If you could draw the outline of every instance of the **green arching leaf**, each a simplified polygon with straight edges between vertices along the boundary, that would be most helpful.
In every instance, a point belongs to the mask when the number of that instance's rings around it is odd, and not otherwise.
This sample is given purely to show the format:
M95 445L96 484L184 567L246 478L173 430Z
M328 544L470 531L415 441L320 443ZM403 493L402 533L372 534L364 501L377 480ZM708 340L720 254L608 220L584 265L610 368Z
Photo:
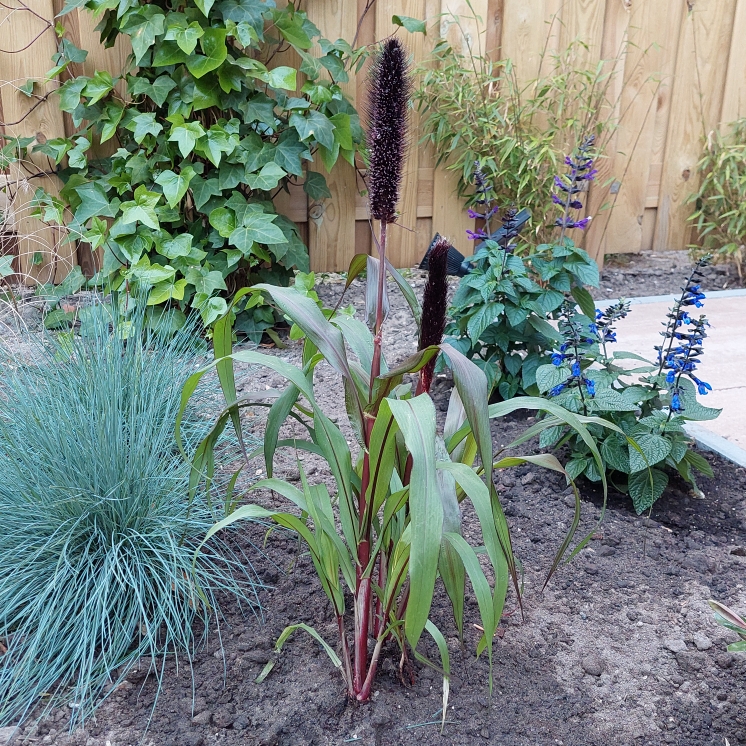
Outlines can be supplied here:
M443 510L438 491L435 466L435 409L429 395L424 394L408 400L384 400L380 409L389 408L401 431L412 459L409 502L411 514L411 544L409 565L410 593L405 622L405 630L408 642L415 648L428 620L437 572L443 519Z

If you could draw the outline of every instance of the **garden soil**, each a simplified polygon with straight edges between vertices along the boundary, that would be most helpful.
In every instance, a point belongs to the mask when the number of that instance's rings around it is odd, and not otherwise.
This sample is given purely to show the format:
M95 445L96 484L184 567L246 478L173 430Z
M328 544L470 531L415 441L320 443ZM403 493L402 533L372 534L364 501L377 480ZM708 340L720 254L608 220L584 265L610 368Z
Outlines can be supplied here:
M559 569L542 591L551 560L573 517L574 497L560 476L531 466L497 472L495 479L511 528L522 571L523 609L512 594L494 646L492 697L487 656L475 659L479 619L475 598L467 596L464 646L459 643L447 598L437 592L431 617L446 636L451 656L450 700L445 727L441 735L442 680L437 673L417 663L400 676L398 649L386 647L371 702L358 705L347 700L341 677L317 642L299 630L276 656L272 645L286 625L301 622L312 625L335 647L336 626L310 560L290 535L251 524L244 525L236 540L264 547L264 556L254 549L262 580L274 587L263 594L263 621L226 602L219 630L190 666L168 662L155 709L157 682L149 660L131 672L84 728L70 734L65 727L70 711L63 708L15 735L15 741L70 746L210 746L214 745L311 746L355 744L362 746L427 746L438 744L521 746L655 746L662 743L689 746L746 746L746 658L725 651L735 637L715 624L706 601L712 597L746 612L746 470L707 453L716 478L700 480L705 499L696 499L677 477L649 515L636 516L627 497L612 492L601 523L603 497L587 483L582 485L582 517L577 536L593 535L586 549ZM663 294L678 290L686 261L673 274L660 271L665 263L650 255L606 270L600 296ZM405 304L391 286L391 312L385 329L388 362L401 360L415 348L414 328ZM319 403L351 440L335 373L320 365L316 375ZM533 421L523 414L493 422L493 435L497 445L506 445ZM272 371L255 370L244 389L281 388L282 382ZM285 452L277 456L277 475L299 482L297 455ZM310 481L331 480L315 456L300 456ZM442 420L451 385L444 376L434 384L434 399ZM319 290L326 303L336 302L342 287L339 278L328 277ZM465 509L464 533L474 544L479 543L476 519ZM267 350L292 362L299 360L299 345L291 343L286 350ZM270 659L276 666L261 684L255 680ZM270 493L256 493L257 502L280 505ZM422 651L437 660L437 651L423 637ZM362 298L362 286L356 281L350 291L351 300ZM410 277L419 294L424 283L421 272ZM263 463L252 463L252 478L263 475ZM520 450L534 453L538 445L529 441ZM252 426L261 433L261 414ZM643 267L632 279L629 269Z

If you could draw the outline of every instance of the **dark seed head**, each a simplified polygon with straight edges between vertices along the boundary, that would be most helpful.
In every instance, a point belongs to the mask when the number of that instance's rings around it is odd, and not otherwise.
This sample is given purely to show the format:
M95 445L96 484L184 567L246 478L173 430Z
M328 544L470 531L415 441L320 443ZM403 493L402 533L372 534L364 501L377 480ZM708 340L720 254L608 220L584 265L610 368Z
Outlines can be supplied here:
M385 223L394 222L403 174L404 155L407 142L407 110L411 89L406 50L398 39L392 38L384 43L375 60L370 73L368 111L369 128L367 141L369 153L368 187L371 217Z
M428 258L428 278L423 295L422 320L418 350L422 350L432 345L439 345L442 341L446 323L448 282L447 277L447 269L448 253L451 247L448 240L441 237L435 244ZM422 391L428 392L431 386L436 360L435 356L420 372L421 384Z

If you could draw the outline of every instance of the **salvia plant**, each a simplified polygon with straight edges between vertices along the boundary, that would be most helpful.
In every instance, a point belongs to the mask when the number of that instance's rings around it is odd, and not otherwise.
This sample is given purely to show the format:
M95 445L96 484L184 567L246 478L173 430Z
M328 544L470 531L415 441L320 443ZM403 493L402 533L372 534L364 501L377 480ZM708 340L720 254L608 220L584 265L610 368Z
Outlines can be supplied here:
M383 648L389 639L400 647L402 667L409 654L436 667L417 647L425 630L437 643L444 680L444 720L448 694L449 658L445 637L429 617L438 576L450 600L459 636L463 634L465 582L469 579L477 599L484 633L476 650L492 659L493 637L500 620L511 577L517 588L517 569L508 528L493 481L493 470L527 462L563 472L553 455L494 457L489 420L519 409L545 408L553 416L534 427L534 433L555 424L566 425L586 439L600 466L597 449L582 419L551 401L528 399L488 406L489 383L483 371L441 338L445 322L447 242L443 241L432 252L423 306L386 258L387 234L395 226L403 161L409 84L405 50L396 38L385 41L372 68L368 143L370 150L369 189L371 212L380 222L379 258L355 257L350 266L347 285L367 267L367 324L350 316L325 316L313 301L295 290L260 284L246 293L264 293L305 335L301 368L275 357L248 350L231 353L229 315L216 323L214 364L223 383L227 406L193 461L194 484L214 473L211 443L249 401L237 400L232 377L236 361L266 366L287 379L288 387L270 407L262 450L268 475L250 488L273 490L289 507L268 508L245 503L214 526L207 537L244 518L267 518L298 533L308 548L317 575L332 607L339 633L336 649L308 624L290 625L275 643L278 652L295 629L302 629L317 639L342 674L349 697L362 702L370 697ZM419 329L418 351L402 362L391 366L384 355L387 273L404 293ZM314 393L314 368L324 361L339 374L353 441L321 410ZM299 458L300 486L273 476L273 459L279 447L323 456L335 485L331 491L325 482L312 483ZM443 429L439 431L430 390L435 360L442 354L455 383ZM490 569L485 574L475 549L462 534L461 504L468 499L473 505ZM306 436L280 440L280 428L290 416L303 425ZM576 500L576 518L555 559L555 567L567 549L581 513ZM204 371L198 372L186 384L182 398L185 405Z
M3 463L0 496L3 526L0 538L0 725L16 725L37 710L63 705L74 727L89 717L107 691L113 691L141 658L148 658L152 676L160 685L167 655L188 664L212 627L213 616L232 595L242 602L247 613L261 611L256 591L262 587L252 568L248 544L243 551L227 534L211 543L194 562L195 545L214 522L216 514L201 491L189 505L185 498L191 469L178 450L172 427L179 409L181 387L204 359L204 348L191 325L173 335L171 328L148 329L143 312L124 315L104 306L93 306L85 337L62 334L44 344L27 342L23 354L5 349L0 353L0 459ZM203 414L217 404L207 380L184 417L183 446L191 455L210 427ZM225 436L217 448L227 458L240 453L239 444Z
M592 318L594 306L585 285L598 286L598 267L584 250L576 246L567 233L570 229L584 229L591 218L579 215L582 191L595 174L591 152L595 138L584 138L574 155L566 159L568 173L555 177L552 202L559 215L554 221L557 237L555 242L541 245L527 255L517 253L516 210L509 207L500 212L492 195L494 189L478 163L474 163L474 178L476 189L475 208L469 208L470 216L481 220L484 226L468 233L471 239L479 242L473 259L474 269L461 280L450 310L451 322L447 329L450 344L473 360L486 374L491 386L505 400L520 393L537 394L536 370L547 363L553 347L558 341L557 332L547 319L558 319L564 298L570 294ZM506 230L499 242L494 240L493 226L498 218Z
M700 288L701 269L708 260L704 258L694 267L664 323L663 342L656 347L657 361L648 361L634 353L611 350L617 339L615 325L630 312L630 303L622 300L603 310L597 309L594 321L590 322L567 301L563 306L559 327L563 340L552 356L551 363L541 366L537 372L537 382L542 393L571 411L600 417L618 426L629 439L625 439L617 432L608 432L592 424L589 429L599 443L604 465L614 486L630 494L638 514L650 508L668 485L668 469L676 470L700 495L693 469L712 477L712 471L707 461L692 449L693 442L684 429L684 422L714 419L721 410L701 406L696 395L706 395L712 387L697 376L708 324L705 315L694 316L693 310L702 306L705 297ZM597 482L603 477L586 445L563 427L542 432L539 443L544 447L568 445L572 455L565 468L573 478L582 475ZM632 369L624 367L623 360L636 360L644 364Z
M114 75L100 69L92 75L70 75L71 65L82 63L87 55L63 35L49 78L61 76L62 83L54 97L77 129L75 135L36 143L33 137L8 141L2 155L9 159L25 158L28 150L46 155L64 184L58 197L37 189L35 200L39 218L63 228L68 241L82 241L82 250L101 251L103 258L98 275L87 282L117 290L125 287L148 304L177 310L197 309L206 325L223 315L234 289L259 281L288 284L294 269L308 271L308 252L293 222L277 212L272 200L281 192L301 183L310 200L323 200L331 196L321 169L308 169L313 162L331 170L340 156L352 163L362 134L358 116L339 86L347 82L354 55L347 42L325 40L304 11L290 3L280 8L263 0L189 0L175 4L129 0L94 0L66 4L57 30L64 35L65 13L83 5L99 17L102 43L109 47L122 35L131 43L132 53L125 68ZM276 322L272 310L255 297L253 306L240 309L237 330L256 340ZM276 65L278 52L291 49L297 66ZM78 290L87 279L78 271L75 275ZM71 321L57 313L56 325Z

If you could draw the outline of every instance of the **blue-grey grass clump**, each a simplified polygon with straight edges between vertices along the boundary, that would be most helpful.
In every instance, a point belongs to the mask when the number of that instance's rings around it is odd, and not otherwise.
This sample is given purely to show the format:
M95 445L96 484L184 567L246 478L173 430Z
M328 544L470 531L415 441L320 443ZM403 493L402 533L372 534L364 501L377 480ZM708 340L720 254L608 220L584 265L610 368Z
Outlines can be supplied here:
M84 338L67 336L40 348L30 359L7 353L0 361L0 462L3 468L0 483L0 639L8 649L0 658L0 726L18 724L39 706L70 705L72 725L89 717L108 685L115 684L140 657L151 659L159 681L167 652L189 660L205 636L213 614L218 611L216 592L227 591L258 611L256 578L244 550L229 537L206 544L193 566L195 549L218 516L201 496L188 500L189 465L177 449L173 430L183 383L199 364L194 335L184 330L168 341L146 330L142 318L132 324L114 319L113 328L127 329L127 335L113 331L103 306L99 320ZM193 411L186 431L188 448L193 448L210 426ZM205 397L197 401L205 410Z

